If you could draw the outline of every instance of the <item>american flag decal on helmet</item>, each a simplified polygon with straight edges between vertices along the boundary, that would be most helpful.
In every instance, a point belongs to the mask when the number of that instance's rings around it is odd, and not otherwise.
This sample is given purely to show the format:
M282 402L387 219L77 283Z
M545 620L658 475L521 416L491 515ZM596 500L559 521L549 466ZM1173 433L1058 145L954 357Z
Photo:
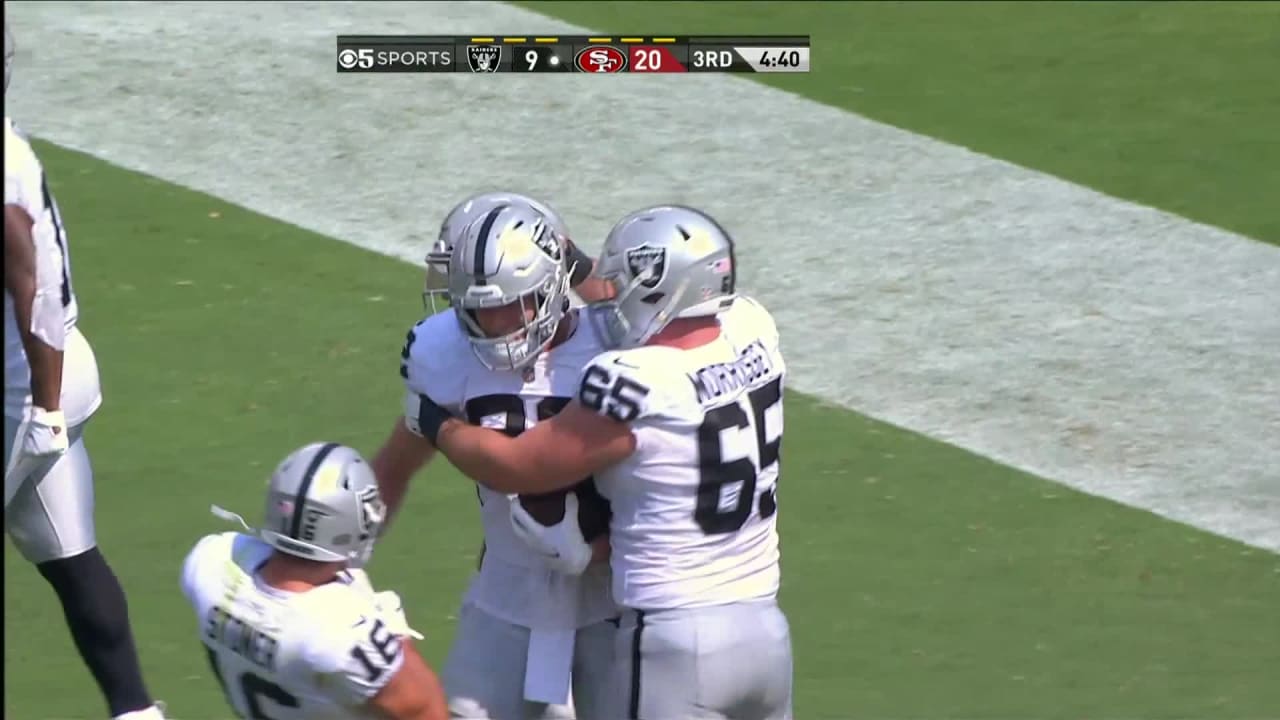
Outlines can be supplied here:
M726 274L732 271L732 263L730 258L727 257L717 260L711 267L712 272L719 274Z

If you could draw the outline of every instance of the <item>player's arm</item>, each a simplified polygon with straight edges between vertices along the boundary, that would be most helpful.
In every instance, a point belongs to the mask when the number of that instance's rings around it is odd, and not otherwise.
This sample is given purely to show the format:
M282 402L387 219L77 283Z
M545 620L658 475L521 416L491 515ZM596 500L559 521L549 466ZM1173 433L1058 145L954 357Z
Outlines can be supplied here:
M445 720L448 716L447 704L442 686L437 676L421 656L409 639L403 637L401 644L404 659L398 671L368 702L368 707L380 717L390 720Z
M447 717L447 705L439 680L417 651L410 636L422 637L410 630L400 608L388 609L376 604L363 609L357 622L351 623L351 616L345 612L328 615L330 622L318 626L308 639L307 659L321 676L318 687L329 699L343 707L364 709L364 714L389 720L438 720Z
M387 507L387 517L384 528L388 527L405 498L411 478L429 462L435 453L435 449L428 440L408 429L404 417L398 417L387 439L370 462L376 477L381 495Z
M582 300L587 303L591 303L612 298L615 295L613 285L591 274L596 261L569 240L566 261L567 266L570 270L570 285Z
M400 356L400 372L405 388L404 414L397 418L387 438L370 463L377 479L381 495L387 507L387 517L381 532L385 534L407 495L409 485L414 475L430 462L435 453L434 446L414 430L418 399L424 396L435 375L444 370L432 362L436 356L430 351L429 330L423 327L424 321L417 324L407 332Z
M583 478L620 462L632 454L636 445L635 436L625 422L602 417L575 400L553 418L538 423L515 439L493 430L450 419L442 423L435 444L463 474L498 492L523 494L547 492L570 487Z
M18 329L31 371L32 402L36 407L52 412L60 410L65 325L61 298L60 275L60 253L53 238L35 237L53 231L45 228L37 228L32 219L22 207L5 202L5 287L12 297ZM57 267L49 268L40 266L51 261L57 263ZM54 247L41 247L50 244Z

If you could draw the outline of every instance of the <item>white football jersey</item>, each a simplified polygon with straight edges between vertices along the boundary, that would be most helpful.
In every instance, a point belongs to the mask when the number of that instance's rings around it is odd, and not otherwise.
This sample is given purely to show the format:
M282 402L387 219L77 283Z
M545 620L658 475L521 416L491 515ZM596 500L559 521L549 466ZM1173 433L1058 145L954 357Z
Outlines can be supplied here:
M38 224L48 224L55 242L50 248L37 248L36 263L51 268L59 286L67 336L64 351L64 371L62 407L68 423L74 425L88 418L101 403L97 363L87 343L75 329L78 316L78 305L71 280L71 271L66 232L55 200L50 192L42 166L25 136L5 117L5 204L21 207ZM19 332L13 299L6 288L5 297L5 408L7 415L19 418L30 403L30 369Z
M575 396L583 367L604 348L586 308L568 314L561 323L575 323L567 340L543 353L532 366L521 372L492 371L478 360L452 309L425 318L409 332L402 354L401 373L407 387L405 421L416 432L419 397L424 396L470 422L516 435L559 412ZM476 484L484 537L484 551L480 569L471 581L465 599L490 614L524 627L553 630L581 628L619 614L610 596L610 572L607 563L593 564L579 577L553 571L511 528L509 496Z
M782 399L785 370L774 320L762 306L742 296L720 316L721 338L692 350L653 346L603 353L584 372L579 401L603 415L629 423L638 443L632 456L596 476L599 490L612 504L611 540L614 595L620 605L643 610L700 607L776 596L780 578L776 496L783 425Z
M391 629L405 626L400 608L381 608L365 572L358 570L344 570L334 582L298 594L267 586L256 573L274 551L270 545L245 533L229 532L203 537L186 557L182 573L182 588L197 615L198 634L216 680L220 683L231 706L240 717L280 720L330 720L375 717L365 705L399 671L405 659L401 638Z

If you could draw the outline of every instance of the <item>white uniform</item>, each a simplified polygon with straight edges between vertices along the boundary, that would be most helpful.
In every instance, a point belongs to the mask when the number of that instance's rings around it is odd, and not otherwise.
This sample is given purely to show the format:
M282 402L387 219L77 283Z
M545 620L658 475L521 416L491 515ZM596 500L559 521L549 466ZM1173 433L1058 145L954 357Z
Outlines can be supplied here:
M614 596L626 609L618 642L614 695L626 717L657 718L690 717L782 718L790 715L791 659L788 623L775 602L780 578L777 524L777 493L783 425L782 398L785 370L776 327L767 311L749 298L740 298L720 316L721 338L691 350L654 346L602 353L584 372L579 401L599 413L630 424L638 444L631 457L598 475L599 489L612 504L611 540Z
M240 717L279 720L332 720L373 717L366 703L398 673L405 659L400 633L407 627L400 607L380 608L380 600L363 570L344 570L334 582L298 594L267 586L256 573L272 554L271 545L244 533L228 532L203 537L185 558L181 581L183 591L196 612L198 635L206 650L213 675L222 687L232 708Z
M610 572L607 564L594 564L580 577L552 571L511 529L509 497L477 485L484 536L483 559L464 596L458 631L442 676L454 716L510 719L572 716L569 700L570 684L578 715L585 718L598 717L594 702L606 686L615 625L618 610L610 595ZM400 369L407 387L406 423L415 429L420 394L476 424L516 434L560 411L575 395L582 367L603 348L594 326L584 314L566 316L562 323L577 323L568 339L542 355L526 372L497 372L480 364L451 309L420 321L408 335Z
M27 140L5 117L5 204L21 207L34 221L38 287L56 297L65 330L61 405L68 427L69 451L55 460L34 460L17 455L32 406L30 388L31 372L18 328L13 297L5 290L5 402L6 524L16 546L28 560L36 563L77 555L95 546L92 475L82 438L83 427L102 403L97 362L91 347L76 327L78 307L72 283L67 235L41 165Z

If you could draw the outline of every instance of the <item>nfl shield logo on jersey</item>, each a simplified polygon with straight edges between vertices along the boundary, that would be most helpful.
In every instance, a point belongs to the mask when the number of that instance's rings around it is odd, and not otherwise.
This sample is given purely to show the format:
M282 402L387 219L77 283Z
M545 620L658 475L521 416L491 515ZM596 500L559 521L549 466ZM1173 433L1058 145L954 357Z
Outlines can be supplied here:
M643 286L651 289L656 288L663 278L666 268L666 249L655 247L646 244L630 249L626 253L627 266L633 277L640 279Z
M477 73L485 72L490 73L497 72L502 49L499 45L469 45L467 55L470 68L472 72Z

